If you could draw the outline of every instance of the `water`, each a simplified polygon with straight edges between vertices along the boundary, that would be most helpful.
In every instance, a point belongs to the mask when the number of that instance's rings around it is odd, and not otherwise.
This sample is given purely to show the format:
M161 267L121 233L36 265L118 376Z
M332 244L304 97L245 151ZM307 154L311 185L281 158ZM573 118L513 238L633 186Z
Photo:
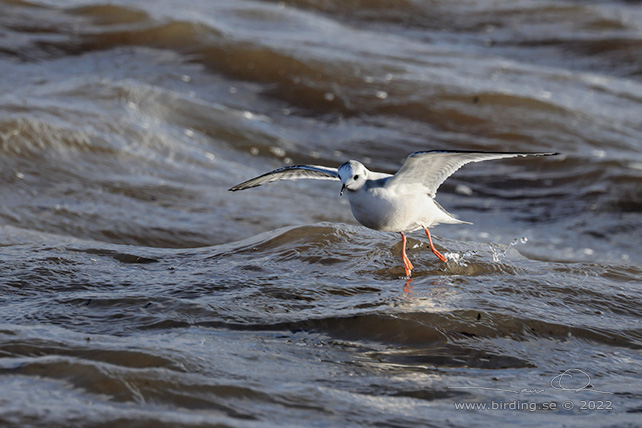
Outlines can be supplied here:
M0 0L0 426L103 426L469 426L474 423L527 426L636 426L642 409L641 348L642 146L642 7L635 2L485 1L285 1L44 1ZM433 256L420 233L409 237L408 254L416 269L411 282L404 279L399 236L357 226L336 183L313 181L282 183L235 193L226 190L236 183L285 164L310 163L334 166L354 158L377 170L395 172L410 151L442 149L562 152L561 156L488 162L466 166L443 185L437 199L447 210L474 224L433 228L435 244L450 260L444 265Z

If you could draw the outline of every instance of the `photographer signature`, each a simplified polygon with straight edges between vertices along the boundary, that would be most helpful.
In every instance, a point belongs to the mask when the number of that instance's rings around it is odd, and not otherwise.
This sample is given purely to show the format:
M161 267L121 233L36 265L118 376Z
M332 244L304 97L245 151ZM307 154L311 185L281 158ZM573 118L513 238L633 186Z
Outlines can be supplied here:
M604 394L612 394L614 393L595 389L591 383L591 378L585 371L576 368L568 369L552 378L549 385L555 390L579 392L580 391L589 391ZM543 393L546 389L532 389L524 388L517 390L493 387L471 386L461 386L457 387L447 387L450 389L472 389L493 390L518 394L536 394Z

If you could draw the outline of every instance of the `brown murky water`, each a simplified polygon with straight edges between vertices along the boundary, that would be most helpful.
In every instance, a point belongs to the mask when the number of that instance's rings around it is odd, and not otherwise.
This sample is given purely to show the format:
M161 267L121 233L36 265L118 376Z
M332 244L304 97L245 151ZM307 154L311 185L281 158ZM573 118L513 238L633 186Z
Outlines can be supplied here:
M599 1L282 1L0 1L0 426L235 426L461 426L501 424L524 426L638 426L642 403L641 233L642 229L642 6L636 2ZM412 283L402 279L399 236L357 226L336 183L316 181L281 183L237 193L226 192L234 184L284 164L309 162L334 166L353 158L373 169L395 172L409 152L432 149L558 151L559 157L490 162L466 166L440 188L439 203L473 225L439 226L432 231L436 244L451 260L443 265L428 251L421 233L409 238L409 255L416 269Z

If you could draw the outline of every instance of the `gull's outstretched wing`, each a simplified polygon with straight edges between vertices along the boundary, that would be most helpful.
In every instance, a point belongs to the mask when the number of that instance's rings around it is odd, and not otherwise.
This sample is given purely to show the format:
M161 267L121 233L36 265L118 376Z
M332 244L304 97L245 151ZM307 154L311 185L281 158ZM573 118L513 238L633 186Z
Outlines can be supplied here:
M295 165L281 168L272 171L246 181L230 188L229 191L235 191L242 190L281 180L312 179L339 180L337 169L328 167L311 165Z
M431 197L435 197L438 188L445 180L460 168L467 163L498 159L531 156L547 156L554 155L558 153L531 153L497 152L452 151L440 150L422 151L410 154L403 165L395 175L388 180L385 187L410 187L421 186Z

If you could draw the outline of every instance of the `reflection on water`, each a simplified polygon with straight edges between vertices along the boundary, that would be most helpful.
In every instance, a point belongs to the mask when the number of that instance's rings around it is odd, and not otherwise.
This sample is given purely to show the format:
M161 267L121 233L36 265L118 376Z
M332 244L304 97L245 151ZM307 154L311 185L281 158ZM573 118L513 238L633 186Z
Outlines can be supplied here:
M0 264L1 268L0 369L0 426L130 425L135 426L254 426L314 424L336 426L467 426L477 417L529 426L585 424L587 417L623 427L637 422L641 339L639 308L640 177L641 37L642 8L633 2L565 3L536 0L510 4L492 2L268 1L125 2L0 0ZM278 183L260 191L228 193L229 186L284 164L307 163L336 166L353 157L375 170L396 171L409 152L441 148L469 150L558 151L556 158L467 165L443 185L437 199L449 211L475 224L439 227L432 231L435 244L449 262L436 261L422 235L408 236L408 254L415 267L412 280L405 280L398 237L357 226L335 182ZM511 412L456 409L455 404L514 401L560 404L555 410ZM572 391L551 387L551 380L568 373L586 373L593 387ZM612 410L582 409L581 402L596 401L597 390L611 392ZM543 390L527 396L504 391Z

